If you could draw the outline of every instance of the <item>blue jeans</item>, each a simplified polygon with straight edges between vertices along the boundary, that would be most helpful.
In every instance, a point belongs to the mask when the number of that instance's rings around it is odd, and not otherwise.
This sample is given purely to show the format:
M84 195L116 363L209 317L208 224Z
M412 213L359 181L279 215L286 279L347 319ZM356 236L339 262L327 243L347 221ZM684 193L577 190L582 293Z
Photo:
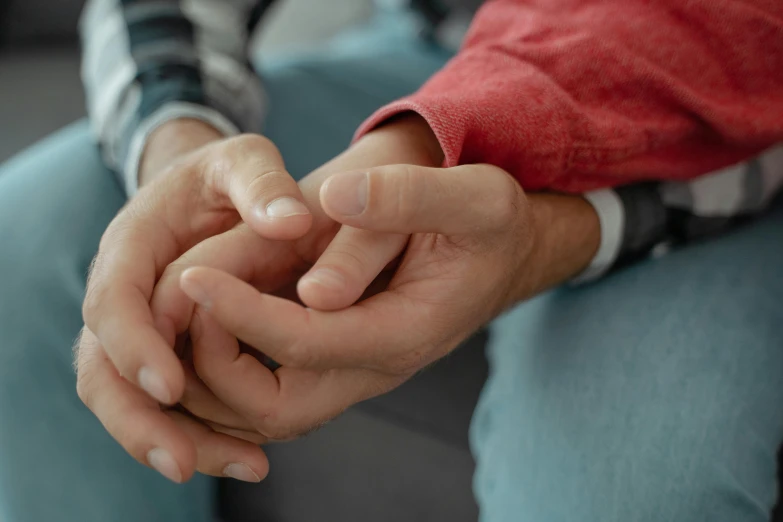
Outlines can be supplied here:
M589 287L555 291L520 306L496 322L489 350L492 372L474 419L471 438L478 465L474 488L486 522L736 521L764 521L775 500L775 454L783 433L783 208L756 223L718 240L636 266ZM175 486L134 462L108 435L76 396L70 346L81 326L80 308L87 268L105 228L124 202L120 186L102 166L84 123L77 122L0 167L0 520L11 522L198 522L212 520L214 480L199 476L184 486ZM446 53L416 41L414 31L401 24L393 28L375 26L341 37L320 55L266 63L263 71L271 102L266 134L278 145L294 175L303 175L346 147L355 128L375 108L414 89L448 59Z

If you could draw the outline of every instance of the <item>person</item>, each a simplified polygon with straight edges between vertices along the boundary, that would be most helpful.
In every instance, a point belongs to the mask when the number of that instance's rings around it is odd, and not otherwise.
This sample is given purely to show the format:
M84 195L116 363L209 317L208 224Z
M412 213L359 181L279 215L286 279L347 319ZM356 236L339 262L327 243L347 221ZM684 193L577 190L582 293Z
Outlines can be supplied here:
M478 464L475 487L484 520L766 520L775 502L775 452L783 436L780 330L783 315L779 205L750 225L729 233L728 228L765 209L783 181L781 70L779 7L769 2L661 2L565 1L550 3L495 0L482 7L460 52L446 64L443 49L413 40L401 25L349 35L320 59L268 68L263 75L269 101L266 137L231 134L261 130L261 85L245 64L246 19L256 23L269 2L155 4L93 0L83 16L84 69L92 126L107 165L121 174L129 203L96 157L84 125L72 128L4 166L0 186L8 252L3 262L3 412L0 505L9 520L206 520L210 513L203 478L166 488L128 460L83 408L71 388L65 342L80 328L81 274L97 250L84 301L85 324L77 354L79 396L130 455L177 483L201 473L257 482L268 472L259 443L300 435L362 399L387 391L450 351L475 329L509 309L495 324L489 354L492 370L470 432ZM544 291L569 280L593 281L614 268L719 231L725 236L635 265L591 285L558 293ZM241 349L237 338L283 365L274 372ZM186 331L192 339L191 357L171 350ZM387 266L388 281L363 301L359 299ZM377 107L409 93L433 73L422 89L360 121ZM346 151L327 161L357 125L357 138ZM303 305L283 298L294 283ZM438 17L431 39L449 25ZM42 482L50 502L35 501ZM297 184L287 173L311 172Z

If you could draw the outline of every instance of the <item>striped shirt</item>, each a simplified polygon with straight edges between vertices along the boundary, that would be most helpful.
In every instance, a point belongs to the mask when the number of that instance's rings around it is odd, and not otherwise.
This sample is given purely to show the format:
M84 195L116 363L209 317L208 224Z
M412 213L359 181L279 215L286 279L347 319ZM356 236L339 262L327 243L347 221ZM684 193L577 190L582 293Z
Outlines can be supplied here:
M171 119L188 117L204 121L228 136L243 132L260 132L266 104L262 83L248 61L248 44L254 30L274 0L88 0L80 25L83 47L82 74L92 129L107 165L121 176L129 196L136 192L139 161L148 136L158 127ZM747 163L734 166L689 182L645 183L585 194L599 215L602 231L601 245L590 267L576 280L585 281L600 277L611 268L666 251L670 247L719 233L763 210L783 185L783 147L776 148ZM429 27L426 35L449 47L457 47L480 0L376 0L387 6L408 4L419 11Z

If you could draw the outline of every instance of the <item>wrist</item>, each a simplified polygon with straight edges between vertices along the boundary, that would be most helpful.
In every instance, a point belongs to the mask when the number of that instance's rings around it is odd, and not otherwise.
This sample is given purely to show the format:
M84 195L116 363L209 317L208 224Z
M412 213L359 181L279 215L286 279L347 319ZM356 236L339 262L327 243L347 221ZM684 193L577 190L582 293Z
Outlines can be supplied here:
M570 280L582 272L590 263L598 250L601 239L601 228L599 218L593 206L582 197L570 195L534 193L527 196L530 207L532 219L532 247L529 257L519 266L515 296L515 302L523 301L540 293Z
M431 167L442 167L445 155L439 142L434 132L427 121L420 115L414 112L405 112L390 119L361 138L357 144L364 140L385 142L405 149L410 157L416 158L408 161L397 161L396 163L407 163Z
M143 186L151 182L169 166L182 156L213 142L224 138L223 134L210 125L202 121L194 119L183 118L169 121L160 126L151 133L146 143L139 165L139 185Z

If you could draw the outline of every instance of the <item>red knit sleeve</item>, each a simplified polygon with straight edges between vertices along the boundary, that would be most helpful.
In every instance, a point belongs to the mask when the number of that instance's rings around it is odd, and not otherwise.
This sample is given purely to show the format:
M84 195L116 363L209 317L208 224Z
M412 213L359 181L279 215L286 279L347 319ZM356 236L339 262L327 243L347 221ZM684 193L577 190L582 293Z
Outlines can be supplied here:
M491 163L510 171L526 188L580 191L648 179L686 179L734 163L783 139L783 1L774 0L492 0L480 10L460 52L416 93L379 110L358 129L357 138L396 113L415 110L429 122L444 149L446 166L469 163Z

